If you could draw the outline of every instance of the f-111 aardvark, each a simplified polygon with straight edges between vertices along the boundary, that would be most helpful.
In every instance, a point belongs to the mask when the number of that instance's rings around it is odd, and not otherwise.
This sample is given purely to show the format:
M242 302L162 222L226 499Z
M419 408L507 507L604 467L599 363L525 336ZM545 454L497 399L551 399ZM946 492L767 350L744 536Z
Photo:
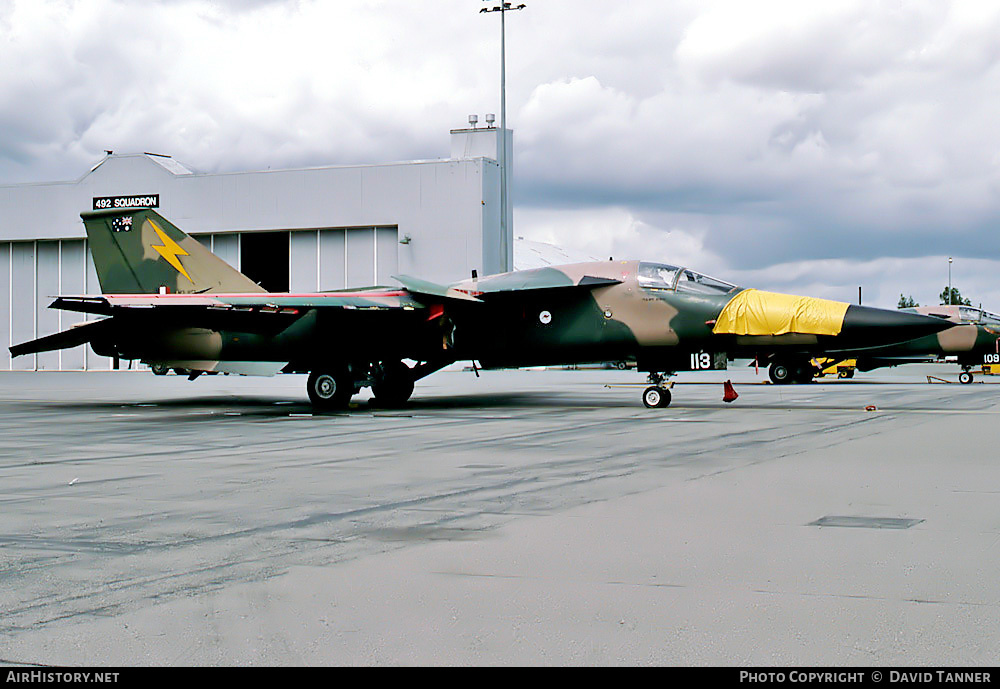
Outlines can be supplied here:
M857 370L866 371L912 363L928 363L954 360L961 368L958 379L961 384L973 383L972 367L1000 365L1000 316L979 308L963 305L908 307L905 312L934 316L945 320L949 327L934 334L897 344L877 347L852 353L850 358L854 359ZM809 382L817 368L804 360L784 357L772 360L769 375L774 383ZM823 366L831 366L829 359Z
M10 348L14 356L89 344L97 354L190 371L192 379L202 372L272 374L279 371L308 373L308 397L317 408L344 408L360 389L370 386L377 403L390 406L408 401L415 381L453 362L470 359L490 368L634 360L638 370L649 374L650 387L642 395L646 406L668 406L671 396L664 377L677 371L727 368L727 361L740 356L765 361L781 353L797 356L842 352L902 342L938 332L951 325L938 318L742 288L682 267L638 261L593 262L506 273L441 285L405 276L395 276L403 288L383 287L301 294L267 292L151 209L117 209L82 213L103 295L58 296L51 307L106 317Z

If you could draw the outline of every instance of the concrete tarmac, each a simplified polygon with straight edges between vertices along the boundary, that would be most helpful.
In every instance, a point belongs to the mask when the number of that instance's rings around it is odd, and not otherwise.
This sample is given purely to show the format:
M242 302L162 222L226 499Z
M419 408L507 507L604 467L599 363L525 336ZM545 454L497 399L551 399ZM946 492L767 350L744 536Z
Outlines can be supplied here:
M418 383L411 406L400 410L376 410L362 394L348 413L312 415L301 376L184 378L143 373L0 373L0 663L71 665L571 664L630 665L995 665L1000 651L1000 483L1000 378L967 386L926 383L927 374L955 381L955 366L915 366L802 386L770 386L751 369L678 375L671 407L650 411L640 404L643 376L631 371L440 372ZM733 405L720 401L727 377L741 395Z

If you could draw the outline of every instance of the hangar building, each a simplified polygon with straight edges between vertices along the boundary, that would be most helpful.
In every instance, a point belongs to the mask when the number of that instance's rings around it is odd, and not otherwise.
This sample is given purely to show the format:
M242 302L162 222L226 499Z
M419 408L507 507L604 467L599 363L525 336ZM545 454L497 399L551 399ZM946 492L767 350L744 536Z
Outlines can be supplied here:
M451 130L451 156L445 159L266 171L205 174L194 172L169 156L154 154L110 154L76 181L0 186L0 338L7 346L51 334L83 320L83 315L47 309L53 295L100 293L80 211L124 205L149 205L270 291L315 291L393 283L391 274L407 274L442 283L466 278L473 269L484 275L513 269L512 215L508 207L506 236L501 236L500 210L499 129L489 127ZM111 361L83 347L12 358L6 350L0 356L0 370L57 370L110 369ZM508 150L512 149L512 132L506 131ZM508 190L512 179L512 166L508 163Z

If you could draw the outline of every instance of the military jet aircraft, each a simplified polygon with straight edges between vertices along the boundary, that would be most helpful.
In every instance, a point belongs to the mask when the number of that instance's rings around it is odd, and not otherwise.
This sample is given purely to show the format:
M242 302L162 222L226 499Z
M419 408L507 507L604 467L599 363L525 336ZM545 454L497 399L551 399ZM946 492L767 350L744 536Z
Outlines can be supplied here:
M906 342L853 352L850 357L856 360L856 368L861 372L911 363L925 363L947 361L953 358L960 367L959 382L965 384L973 382L972 366L1000 364L1000 316L979 308L962 305L941 305L904 308L903 312L932 316L945 320L949 327L935 334L928 335ZM797 358L778 355L770 364L769 373L771 380L777 384L810 381L817 370L810 362ZM826 361L823 366L828 367L837 362Z
M207 371L270 375L279 371L308 373L307 392L317 408L344 408L361 388L370 386L377 404L400 405L410 398L415 381L457 360L478 361L484 369L628 360L650 377L642 400L647 407L667 407L672 396L664 378L677 371L723 369L733 357L771 357L776 351L803 356L898 343L937 332L950 326L939 318L743 288L682 267L634 260L585 263L492 275L441 285L406 276L395 276L402 286L304 293L268 293L151 209L115 209L82 213L103 295L58 296L51 307L106 317L11 348L14 357L89 343L97 354L189 371L192 379Z

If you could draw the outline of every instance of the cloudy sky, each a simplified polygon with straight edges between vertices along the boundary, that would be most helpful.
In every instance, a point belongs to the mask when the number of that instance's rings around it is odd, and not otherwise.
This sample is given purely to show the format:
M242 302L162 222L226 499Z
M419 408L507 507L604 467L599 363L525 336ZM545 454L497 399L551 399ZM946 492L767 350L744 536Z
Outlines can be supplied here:
M745 285L855 301L861 284L867 304L894 306L901 292L932 304L948 279L947 256L954 256L953 283L976 302L1000 312L1000 4L980 1L639 0L527 0L528 9L508 16L508 119L515 132L515 233L591 255L679 262ZM203 172L445 157L449 153L448 129L465 124L467 114L499 111L499 29L497 15L478 14L483 0L384 1L0 0L0 183L75 179L101 158L103 150L164 152Z

